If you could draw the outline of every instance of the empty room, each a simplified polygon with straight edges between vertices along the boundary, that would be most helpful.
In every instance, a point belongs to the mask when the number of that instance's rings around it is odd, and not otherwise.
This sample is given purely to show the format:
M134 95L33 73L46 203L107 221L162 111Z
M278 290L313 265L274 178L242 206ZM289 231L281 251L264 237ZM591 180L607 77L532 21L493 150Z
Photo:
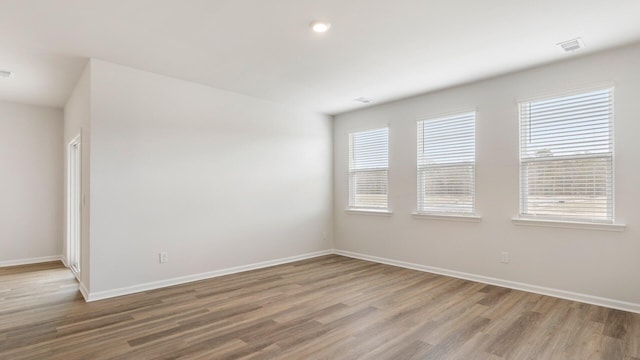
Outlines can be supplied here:
M640 140L640 2L636 0L445 1L415 0L5 0L0 17L0 360L42 359L569 359L640 360Z

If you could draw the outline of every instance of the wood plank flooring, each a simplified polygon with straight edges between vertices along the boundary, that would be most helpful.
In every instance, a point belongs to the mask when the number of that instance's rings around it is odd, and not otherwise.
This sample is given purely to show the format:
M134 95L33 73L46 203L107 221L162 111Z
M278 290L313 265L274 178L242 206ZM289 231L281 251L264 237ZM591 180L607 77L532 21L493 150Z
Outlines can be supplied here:
M75 278L59 262L0 269L0 359L388 359L575 359L640 360L640 315L534 294L338 256L330 255L309 260L91 303L82 301Z

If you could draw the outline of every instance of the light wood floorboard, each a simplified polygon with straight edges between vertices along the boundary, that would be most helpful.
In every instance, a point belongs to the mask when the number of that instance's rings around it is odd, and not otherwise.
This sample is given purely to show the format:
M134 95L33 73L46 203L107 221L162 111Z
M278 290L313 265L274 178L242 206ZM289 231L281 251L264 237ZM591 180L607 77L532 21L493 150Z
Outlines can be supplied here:
M640 315L581 303L333 255L85 304L72 274L58 262L0 268L0 359L389 359L577 359L640 360Z

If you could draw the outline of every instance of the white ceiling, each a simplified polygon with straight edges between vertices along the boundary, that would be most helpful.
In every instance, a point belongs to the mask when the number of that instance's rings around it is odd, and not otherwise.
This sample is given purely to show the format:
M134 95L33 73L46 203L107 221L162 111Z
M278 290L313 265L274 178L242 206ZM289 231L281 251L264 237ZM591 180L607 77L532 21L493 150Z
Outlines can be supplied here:
M372 98L378 103L430 91L640 40L640 1L635 0L249 0L2 0L0 8L0 69L14 71L13 78L0 78L0 99L59 107L64 105L88 57L92 57L323 113L334 114L365 106L352 100L362 96ZM555 43L582 36L587 48L571 55L560 53ZM333 25L329 33L313 34L307 25L315 19L329 19Z

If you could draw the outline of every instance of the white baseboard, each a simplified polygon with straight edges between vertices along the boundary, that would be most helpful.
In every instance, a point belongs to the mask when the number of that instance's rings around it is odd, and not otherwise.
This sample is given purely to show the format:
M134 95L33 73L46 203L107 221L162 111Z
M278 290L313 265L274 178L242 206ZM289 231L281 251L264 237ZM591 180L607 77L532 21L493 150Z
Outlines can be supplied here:
M321 256L332 254L334 250L326 250L299 255L256 263L202 273L152 282L121 288L110 290L95 292L87 292L85 288L83 293L82 283L80 289L87 302L89 302L111 298L176 285L213 278L226 275L263 268L289 263Z
M337 249L321 251L245 265L208 272L141 284L123 288L91 293L81 281L79 285L79 290L87 302L94 301L167 287L247 271L333 254L416 270L432 273L483 283L565 299L595 305L637 313L640 313L640 304L623 301L535 285L462 272L385 258ZM0 261L0 267L24 265L54 261L61 261L65 263L64 257L60 255L52 256L13 260Z
M89 292L84 283L78 279L79 287L78 287L80 292L87 303L89 300Z
M523 283L456 271L435 267L401 261L336 249L334 249L334 253L340 255L390 265L426 272L432 273L498 286L544 295L595 305L636 313L640 313L640 304L622 301L562 290Z
M31 258L11 260L0 261L0 267L16 266L47 262L56 261L62 261L62 255L55 255L53 256L39 257L35 258Z

